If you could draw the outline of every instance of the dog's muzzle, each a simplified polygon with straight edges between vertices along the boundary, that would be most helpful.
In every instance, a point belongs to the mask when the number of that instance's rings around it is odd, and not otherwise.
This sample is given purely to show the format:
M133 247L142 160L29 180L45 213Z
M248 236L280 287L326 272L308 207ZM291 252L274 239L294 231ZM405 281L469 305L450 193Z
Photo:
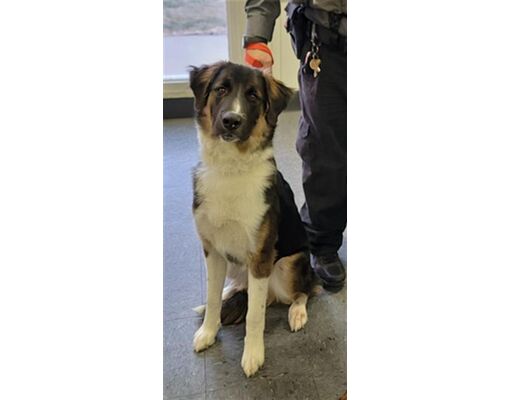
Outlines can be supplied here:
M225 131L220 134L221 138L226 141L234 141L240 139L239 134L239 129L243 121L243 117L239 114L234 112L228 111L230 112L225 112L222 118L222 124Z
M237 129L241 126L242 122L242 117L240 114L233 112L227 112L223 115L222 119L222 123L224 128L229 131L233 131Z

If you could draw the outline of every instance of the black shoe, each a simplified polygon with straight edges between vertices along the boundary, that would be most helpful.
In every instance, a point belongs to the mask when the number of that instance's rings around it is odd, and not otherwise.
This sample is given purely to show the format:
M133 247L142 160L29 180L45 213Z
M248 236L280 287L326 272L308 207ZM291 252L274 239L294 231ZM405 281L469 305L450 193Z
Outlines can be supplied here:
M329 287L338 288L343 286L346 275L345 269L336 252L328 255L316 256L312 255L311 260L312 266L318 276L322 279L325 287Z

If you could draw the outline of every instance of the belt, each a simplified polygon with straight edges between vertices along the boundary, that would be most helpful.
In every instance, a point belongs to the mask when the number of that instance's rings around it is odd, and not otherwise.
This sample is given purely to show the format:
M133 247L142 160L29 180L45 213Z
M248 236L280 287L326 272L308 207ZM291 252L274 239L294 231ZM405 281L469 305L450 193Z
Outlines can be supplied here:
M316 23L316 33L320 43L332 47L339 49L344 52L346 52L347 46L347 39L346 37L323 26ZM309 25L307 29L307 36L311 39L311 29L313 22L309 20Z
M346 24L347 14L344 13L330 12L318 9L306 7L304 11L305 16L310 20L314 22L319 25L331 30L344 36L347 36L347 28Z

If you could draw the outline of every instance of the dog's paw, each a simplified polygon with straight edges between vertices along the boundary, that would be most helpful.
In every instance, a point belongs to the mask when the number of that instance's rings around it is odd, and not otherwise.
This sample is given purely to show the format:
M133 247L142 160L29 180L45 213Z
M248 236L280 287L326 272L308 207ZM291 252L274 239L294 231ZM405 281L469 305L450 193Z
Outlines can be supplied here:
M195 333L193 343L194 350L197 352L203 351L212 345L215 341L217 330L213 330L205 328L203 324Z
M290 305L288 317L289 324L291 331L295 332L303 328L307 321L307 312L305 304L298 304L294 303Z
M254 375L260 368L264 363L264 344L263 339L255 341L246 341L245 344L241 364L244 372L247 377Z

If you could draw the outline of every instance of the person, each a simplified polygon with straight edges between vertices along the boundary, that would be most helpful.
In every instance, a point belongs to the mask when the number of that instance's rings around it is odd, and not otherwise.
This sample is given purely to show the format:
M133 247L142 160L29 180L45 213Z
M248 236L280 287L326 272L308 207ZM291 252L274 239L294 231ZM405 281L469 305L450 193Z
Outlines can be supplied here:
M290 0L285 8L287 15L286 29L290 34L294 52L300 60L299 79L299 88L301 111L296 148L302 160L302 181L306 201L299 212L306 230L311 253L311 265L327 287L337 288L342 287L346 276L345 269L338 255L343 239L343 232L347 223L347 31L347 11L346 0ZM276 0L246 0L247 27L243 40L245 63L270 73L273 62L273 56L267 44L271 41L276 20L280 13L280 2Z

